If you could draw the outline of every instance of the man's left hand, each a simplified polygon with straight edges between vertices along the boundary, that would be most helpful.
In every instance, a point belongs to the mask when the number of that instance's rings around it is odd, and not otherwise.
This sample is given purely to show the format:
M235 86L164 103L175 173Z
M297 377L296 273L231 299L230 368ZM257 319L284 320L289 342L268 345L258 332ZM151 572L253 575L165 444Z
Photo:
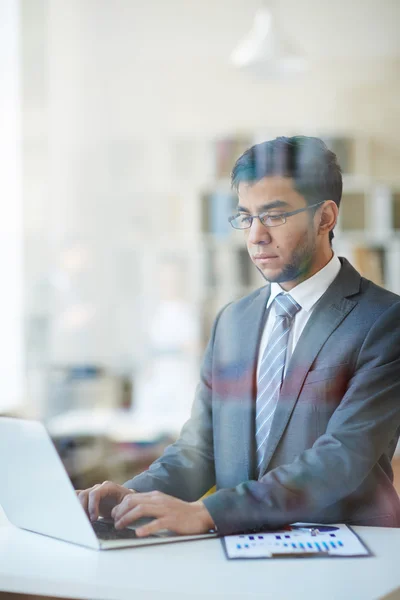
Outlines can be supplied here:
M167 529L183 535L205 533L216 526L202 501L186 502L158 491L153 492L129 494L125 496L119 504L113 508L111 514L116 529L121 529L131 524L138 519L144 517L153 517L155 520L134 530L139 537L151 535L162 529Z

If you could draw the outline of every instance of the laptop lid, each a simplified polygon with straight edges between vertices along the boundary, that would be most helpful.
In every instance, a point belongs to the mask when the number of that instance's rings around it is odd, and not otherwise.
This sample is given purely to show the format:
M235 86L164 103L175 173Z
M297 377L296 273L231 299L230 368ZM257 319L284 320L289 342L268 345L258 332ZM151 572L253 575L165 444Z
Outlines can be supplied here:
M44 426L38 422L4 417L0 417L0 502L10 522L21 528L85 546L98 549L100 545L91 525L79 501L59 456Z
M104 541L97 537L87 516L80 503L62 462L45 428L40 422L13 418L0 417L0 482L0 502L10 522L23 529L99 550L195 540L216 537L217 533L211 533L188 535L179 535L164 532L144 538L121 539ZM135 523L128 528L135 529Z

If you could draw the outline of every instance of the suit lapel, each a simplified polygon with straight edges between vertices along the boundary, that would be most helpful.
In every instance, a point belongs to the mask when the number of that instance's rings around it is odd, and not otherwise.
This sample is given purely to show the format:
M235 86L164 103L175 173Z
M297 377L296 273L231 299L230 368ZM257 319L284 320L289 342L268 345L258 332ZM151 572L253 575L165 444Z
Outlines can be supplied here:
M269 437L267 443L264 460L261 467L261 475L265 473L289 420L297 401L306 376L315 359L328 338L337 328L358 302L347 298L359 292L360 288L360 276L346 260L341 258L342 266L340 273L318 302L300 337L290 361L282 387L277 407L274 415Z

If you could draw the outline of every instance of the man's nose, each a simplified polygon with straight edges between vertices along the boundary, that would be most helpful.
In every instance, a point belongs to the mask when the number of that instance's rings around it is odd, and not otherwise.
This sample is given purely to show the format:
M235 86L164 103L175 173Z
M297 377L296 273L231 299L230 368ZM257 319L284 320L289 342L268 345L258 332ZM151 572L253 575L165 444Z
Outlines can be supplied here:
M255 217L252 222L252 224L248 231L249 231L248 236L248 241L252 244L261 244L259 243L268 244L271 242L271 236L268 228L261 223L259 218Z

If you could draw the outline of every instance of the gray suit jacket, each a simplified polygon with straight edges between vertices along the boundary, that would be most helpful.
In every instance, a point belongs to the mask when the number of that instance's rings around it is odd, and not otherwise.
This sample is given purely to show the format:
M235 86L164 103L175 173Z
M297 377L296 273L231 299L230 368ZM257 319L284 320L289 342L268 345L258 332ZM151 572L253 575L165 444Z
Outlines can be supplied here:
M261 528L271 528L298 521L347 523L386 526L400 526L400 502L392 483L391 461L400 431L400 297L377 286L360 276L346 260L341 258L341 272L318 302L297 344L288 367L274 416L260 479L255 479L255 413L257 357L270 289L269 285L224 308L216 319L204 359L191 417L184 426L179 439L147 471L124 484L138 491L159 490L188 501L195 501L216 483L217 491L203 500L220 532L226 534Z

